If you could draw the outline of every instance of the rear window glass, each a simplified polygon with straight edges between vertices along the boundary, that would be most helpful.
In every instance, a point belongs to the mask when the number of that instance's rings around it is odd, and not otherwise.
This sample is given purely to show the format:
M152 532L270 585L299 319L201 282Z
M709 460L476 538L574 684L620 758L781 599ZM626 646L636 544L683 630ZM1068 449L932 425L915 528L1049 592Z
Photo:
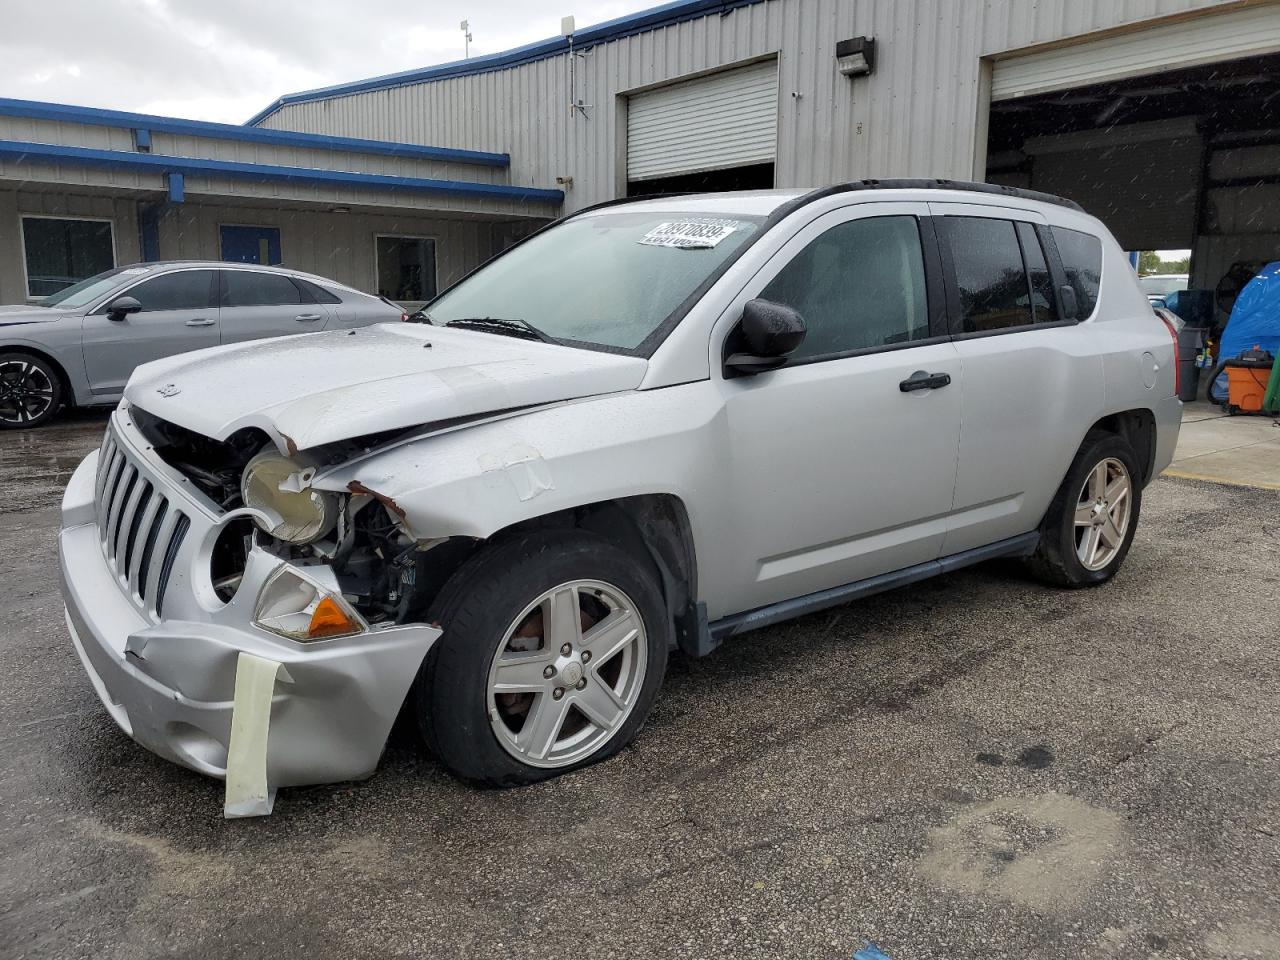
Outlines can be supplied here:
M1060 255L1068 284L1074 291L1078 309L1075 319L1084 320L1092 314L1097 303L1102 265L1102 242L1095 236L1075 230L1053 226L1052 233Z
M229 307L264 305L286 305L300 304L302 300L298 289L288 276L254 271L228 270L223 272L225 293L222 306Z
M341 303L341 299L321 286L317 284L304 279L295 277L294 280L311 298L314 302L334 304Z

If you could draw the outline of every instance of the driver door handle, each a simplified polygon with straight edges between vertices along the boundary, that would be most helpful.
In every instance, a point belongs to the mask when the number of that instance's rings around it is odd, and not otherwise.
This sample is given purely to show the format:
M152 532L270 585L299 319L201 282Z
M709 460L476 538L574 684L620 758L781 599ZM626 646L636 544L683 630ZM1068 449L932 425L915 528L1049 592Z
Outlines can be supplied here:
M199 318L197 319L192 319L185 322L185 325L189 327L204 327L214 325L215 321L213 319Z
M909 377L899 383L900 392L908 392L937 389L947 386L951 381L950 375L946 373L931 373L921 370L915 372Z
M318 314L303 314L295 316L295 320L299 322L312 322L320 320L321 316Z

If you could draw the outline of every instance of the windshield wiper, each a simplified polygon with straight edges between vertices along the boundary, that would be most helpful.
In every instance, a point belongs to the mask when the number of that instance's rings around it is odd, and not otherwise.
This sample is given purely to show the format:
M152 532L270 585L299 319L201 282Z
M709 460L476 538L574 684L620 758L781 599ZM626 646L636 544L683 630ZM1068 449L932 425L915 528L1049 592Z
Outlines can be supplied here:
M446 322L444 326L476 329L524 339L538 340L549 344L559 344L559 341L522 319L514 319L487 317L478 318L460 318Z

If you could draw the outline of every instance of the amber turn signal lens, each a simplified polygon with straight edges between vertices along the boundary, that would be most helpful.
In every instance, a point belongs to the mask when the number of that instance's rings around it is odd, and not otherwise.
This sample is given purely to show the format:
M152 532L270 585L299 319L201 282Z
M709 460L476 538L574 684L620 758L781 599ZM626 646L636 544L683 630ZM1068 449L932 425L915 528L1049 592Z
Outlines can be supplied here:
M348 616L332 597L323 597L316 606L312 614L307 633L308 639L319 639L350 634L359 630L361 626Z

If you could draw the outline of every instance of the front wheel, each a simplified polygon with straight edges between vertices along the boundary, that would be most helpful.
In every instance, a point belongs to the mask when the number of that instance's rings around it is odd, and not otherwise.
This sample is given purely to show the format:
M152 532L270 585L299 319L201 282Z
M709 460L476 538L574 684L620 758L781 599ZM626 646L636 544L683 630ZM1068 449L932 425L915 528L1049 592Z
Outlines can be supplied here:
M1097 585L1110 580L1118 571L1132 543L1139 516L1141 501L1140 475L1132 447L1126 440L1113 434L1090 433L1062 483L1042 523L1040 544L1028 563L1034 575L1051 584L1070 588Z
M28 429L43 425L55 415L62 401L62 384L58 375L46 361L27 353L1 352L0 357L0 429Z
M498 786L511 786L535 782L613 756L634 738L656 698L665 670L671 627L653 571L601 537L574 531L527 533L484 550L463 565L444 588L438 607L445 631L417 682L417 712L423 737L442 762L463 779Z

